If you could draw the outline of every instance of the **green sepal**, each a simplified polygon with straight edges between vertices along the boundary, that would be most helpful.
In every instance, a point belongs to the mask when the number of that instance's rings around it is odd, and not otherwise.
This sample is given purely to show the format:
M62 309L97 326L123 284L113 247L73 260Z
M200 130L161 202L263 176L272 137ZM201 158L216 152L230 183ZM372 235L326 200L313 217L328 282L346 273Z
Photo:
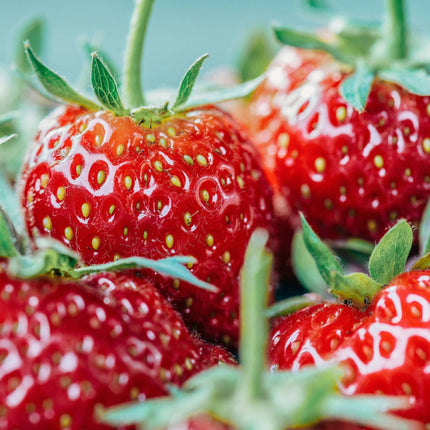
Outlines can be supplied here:
M412 271L417 270L426 270L430 269L430 252L429 252L424 255L421 256L413 265L410 270Z
M218 88L203 90L190 96L187 102L181 105L176 111L183 111L200 106L211 104L214 104L226 101L245 97L252 93L263 81L266 75L262 75L254 79L231 87L223 88Z
M375 281L365 274L360 272L347 275L342 275L333 271L330 292L337 296L347 304L352 305L359 309L366 307L371 301L375 294L380 291L383 285Z
M275 37L282 43L291 46L299 48L324 51L330 54L339 61L349 64L351 60L347 54L341 50L334 44L325 41L313 33L300 32L286 28L274 27Z
M164 102L166 103L162 107L154 106L142 106L136 109L131 112L131 116L136 122L141 124L145 124L151 128L153 124L155 124L159 122L163 119L169 116L175 114L169 109L168 102Z
M430 252L430 198L424 210L423 214L421 218L419 229L419 239L420 255L422 256Z
M90 100L76 92L65 80L46 66L37 58L28 42L24 44L25 51L32 67L39 81L48 93L59 99L68 103L71 103L79 105L91 110L100 110L99 106Z
M42 18L35 18L26 23L19 36L16 48L14 65L17 70L24 74L28 74L31 70L31 67L24 49L23 45L27 40L31 45L33 50L38 56L42 50L45 28L45 24Z
M410 92L414 94L422 96L426 96L430 95L430 75L426 71L422 70L410 70L406 69L392 70L379 70L378 75L381 79L398 84Z
M340 87L340 92L343 98L359 112L363 112L365 108L371 89L374 78L374 73L363 63L358 66L353 74L343 81Z
M304 242L309 252L312 256L320 273L326 284L330 286L333 272L343 275L342 269L338 260L329 248L319 239L302 214L300 214Z
M291 297L278 301L266 309L265 316L270 319L275 318L281 316L289 315L301 309L318 304L326 302L326 298L314 293L307 293L307 294Z
M384 285L388 283L397 275L404 271L406 262L413 244L413 232L406 220L400 220L385 234L373 250L369 260L369 272L371 277L377 282Z
M0 207L0 257L13 257L18 255L19 240L16 232L11 221L1 206Z
M272 60L276 52L272 36L261 30L257 30L251 34L245 46L242 48L236 69L238 73L240 82L242 82L253 79L264 73Z
M120 76L120 75L115 64L112 60L107 54L104 50L97 46L97 43L89 41L88 39L84 39L81 43L84 50L88 57L90 59L93 52L97 52L103 59L104 64L105 64L113 77L117 82Z
M2 145L11 140L17 137L17 134L15 133L7 136L1 137L0 138L0 145Z
M125 108L121 100L117 84L113 75L97 52L93 52L91 55L91 82L94 93L101 104L111 112L118 116L127 116L129 112Z
M208 54L204 54L195 61L190 67L185 74L181 82L177 97L171 108L174 111L178 109L187 102L190 96L195 83L203 63L208 57Z
M321 275L314 259L308 250L305 244L302 231L296 231L293 238L291 252L292 266L294 273L302 286L307 290L313 292L326 296L328 291L327 284Z

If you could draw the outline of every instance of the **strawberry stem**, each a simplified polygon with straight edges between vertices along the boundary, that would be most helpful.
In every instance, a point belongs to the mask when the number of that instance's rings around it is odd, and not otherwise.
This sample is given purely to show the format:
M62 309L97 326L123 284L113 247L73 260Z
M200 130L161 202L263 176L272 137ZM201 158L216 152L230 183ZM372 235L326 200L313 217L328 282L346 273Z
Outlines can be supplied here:
M136 0L135 7L132 17L126 45L124 65L123 76L123 97L127 106L131 108L136 108L145 104L145 100L143 90L141 78L141 64L145 37L149 19L154 1L155 0Z
M241 318L239 355L243 369L242 380L238 394L251 401L261 397L262 381L265 369L265 350L269 332L268 321L265 315L268 294L267 289L271 271L272 255L265 251L265 246L269 236L265 230L257 230L252 236L246 252L244 265L242 269L240 286L241 290Z
M388 9L386 27L388 38L388 51L391 57L395 59L405 59L407 56L407 33L405 15L405 9L404 0L387 0L387 11Z

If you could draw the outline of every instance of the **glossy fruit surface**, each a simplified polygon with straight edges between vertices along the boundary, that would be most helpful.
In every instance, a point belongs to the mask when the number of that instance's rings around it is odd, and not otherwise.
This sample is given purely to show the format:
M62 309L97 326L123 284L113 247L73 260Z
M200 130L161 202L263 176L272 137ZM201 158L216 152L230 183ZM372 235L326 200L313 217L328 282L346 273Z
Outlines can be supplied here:
M430 350L430 271L418 271L405 273L397 277L375 297L373 302L365 312L340 304L323 304L304 309L278 322L272 333L269 355L272 369L298 369L303 366L311 364L322 365L330 361L340 362L346 365L345 375L340 385L341 391L345 394L372 393L405 396L411 396L411 409L401 414L427 424L430 420L429 391L430 383L428 373Z
M415 95L395 84L375 78L364 112L360 113L345 101L340 92L340 86L351 73L350 68L337 63L327 53L284 47L269 68L267 79L256 93L250 107L252 115L250 122L257 143L264 158L267 171L274 173L268 177L276 187L278 194L295 218L297 211L302 211L309 222L323 238L359 237L371 240L378 240L388 227L401 217L417 224L430 194L430 178L428 167L430 152L430 97Z
M238 330L238 277L246 245L253 230L258 226L272 228L272 191L262 170L257 152L240 128L229 115L211 106L172 117L149 127L140 126L128 117L117 117L107 112L89 112L79 107L60 107L42 123L24 167L21 183L21 199L30 236L47 235L60 240L78 252L86 264L109 262L119 257L143 256L155 259L175 255L193 256L197 261L191 270L200 279L209 281L220 289L220 293L210 295L193 287L170 280L163 282L162 291L172 298L185 317L211 338L237 342Z
M228 354L217 350L212 354L211 347L191 336L179 315L175 312L150 281L127 275L107 274L92 275L87 282L68 282L50 278L27 281L11 279L5 272L6 265L2 263L0 277L0 428L6 430L18 428L39 429L106 429L110 427L97 423L93 411L99 405L114 405L133 400L141 400L167 394L167 384L182 384L188 377L205 368L217 364L219 359L228 358ZM205 357L200 355L204 349Z

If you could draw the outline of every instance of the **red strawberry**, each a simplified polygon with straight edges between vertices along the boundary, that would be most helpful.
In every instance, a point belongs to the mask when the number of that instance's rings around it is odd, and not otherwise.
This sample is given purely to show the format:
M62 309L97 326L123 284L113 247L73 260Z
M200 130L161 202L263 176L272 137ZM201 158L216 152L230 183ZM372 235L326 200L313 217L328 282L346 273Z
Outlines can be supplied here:
M372 31L347 24L337 33L322 37L278 29L277 34L280 40L298 47L314 47L318 50L284 47L269 68L266 80L256 93L250 107L256 142L264 157L267 170L273 172L270 178L280 196L293 213L293 225L297 224L297 211L301 211L322 237L331 238L359 237L371 240L379 239L390 225L402 217L413 223L418 223L430 193L430 179L428 168L430 153L430 116L429 78L418 66L412 50L402 49L405 36L398 14L389 27L389 33ZM397 37L396 50L385 46ZM400 13L400 2L395 0L393 9Z
M366 394L379 394L410 397L410 410L399 412L402 416L426 423L430 422L430 381L427 370L430 354L430 270L419 270L403 273L390 279L396 272L401 271L412 244L412 230L405 221L401 221L386 234L374 250L369 261L370 278L362 273L343 275L337 260L319 240L304 221L303 226L303 236L308 249L314 257L320 271L332 291L344 299L345 303L328 302L308 307L275 322L268 351L269 361L273 370L284 369L296 370L309 365L323 366L329 363L338 363L344 365L345 373L339 385L342 392L347 395ZM423 257L415 267L428 266L428 257ZM357 309L350 304L362 307Z
M1 262L0 282L0 428L53 429L109 428L94 420L95 405L112 405L135 399L140 401L167 393L167 384L181 384L191 375L217 363L219 359L230 361L228 354L214 351L189 334L180 317L160 294L151 281L131 276L108 273L91 276L87 281L65 281L49 278L27 281L10 278L5 271L6 264Z
M205 56L198 59L185 76L176 100L159 108L143 105L143 96L136 101L136 75L126 76L123 88L129 91L133 111L123 106L113 77L98 55L93 54L92 81L95 94L105 107L100 107L75 93L72 101L87 108L70 105L60 108L42 122L23 169L20 187L27 229L31 237L47 235L60 240L78 252L86 264L109 262L119 257L143 256L155 259L174 255L192 256L197 260L191 271L200 279L209 281L219 288L219 293L210 295L175 281L162 282L161 288L191 323L209 337L236 344L238 337L238 276L249 237L256 227L270 227L272 220L272 190L264 174L257 152L239 125L226 113L212 105L196 106L214 98L212 93L200 99L198 104L188 97ZM30 60L45 87L52 91L51 81L45 81L46 74L61 79L43 65L27 47ZM148 10L140 10L144 2L137 2L136 12L140 19L147 19ZM56 87L53 92L69 101L70 97ZM242 94L254 86L248 83L239 88ZM238 94L237 89L227 90L227 98Z

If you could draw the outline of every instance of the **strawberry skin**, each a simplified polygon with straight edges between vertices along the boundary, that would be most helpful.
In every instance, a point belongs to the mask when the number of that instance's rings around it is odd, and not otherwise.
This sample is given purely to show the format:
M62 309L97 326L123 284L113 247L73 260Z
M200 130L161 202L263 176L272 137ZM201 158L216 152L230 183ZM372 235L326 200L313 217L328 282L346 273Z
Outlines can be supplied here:
M340 387L343 393L349 395L361 393L411 396L411 409L400 414L427 424L430 420L430 380L427 372L430 354L430 271L417 271L402 274L391 281L389 285L379 292L368 309L363 312L341 304L326 304L316 305L298 312L277 322L272 332L269 350L269 360L273 369L297 369L310 364L322 365L328 361L333 361L345 364L346 372Z
M117 117L108 112L90 112L78 107L60 107L42 122L24 167L20 187L27 228L31 236L48 235L63 242L79 253L86 264L103 263L120 257L143 256L155 259L175 255L192 255L198 262L190 269L199 279L208 280L220 289L219 294L210 294L173 280L163 281L161 288L185 317L207 336L236 343L238 336L238 275L243 262L245 247L255 227L270 227L273 216L271 188L263 172L257 152L240 128L229 115L212 106L171 117L150 128L138 125L129 117Z
M87 282L69 282L51 278L26 281L10 279L2 262L0 280L0 428L7 430L16 428L41 429L106 429L110 427L97 423L93 413L96 405L114 405L133 400L141 400L167 394L167 384L181 384L193 374L217 363L219 359L230 358L216 349L213 355L210 348L189 334L180 316L175 312L150 281L127 275L107 274L92 275ZM204 349L207 356L199 356Z
M344 101L339 91L340 84L350 75L349 69L335 62L327 53L284 47L269 68L267 79L256 93L250 105L252 130L268 171L274 171L270 178L278 193L293 214L300 210L323 238L359 237L375 241L400 217L416 225L419 221L430 193L430 177L428 167L430 152L430 97L415 95L394 84L375 79L364 112L360 113Z

